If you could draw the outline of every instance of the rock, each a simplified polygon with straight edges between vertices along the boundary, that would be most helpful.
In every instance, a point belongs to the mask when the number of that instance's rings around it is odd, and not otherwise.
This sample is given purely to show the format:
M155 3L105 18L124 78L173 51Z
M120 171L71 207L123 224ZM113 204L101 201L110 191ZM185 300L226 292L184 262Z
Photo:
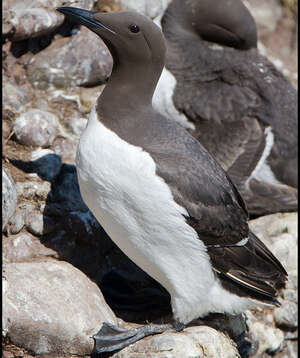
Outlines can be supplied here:
M196 358L238 358L240 356L233 342L223 334L207 326L200 326L187 328L182 332L176 333L171 331L146 338L135 343L117 353L112 356L114 358L133 358L140 357L163 358Z
M47 149L41 149L39 148L31 153L31 159L34 161L33 166L33 170L37 172L40 177L44 180L51 181L59 174L62 164L61 158L51 150Z
M28 233L25 232L13 237L5 238L3 241L3 256L4 262L23 262L38 258L53 257L57 257L57 252L49 248L48 248L41 243L40 240Z
M277 326L280 328L287 330L292 331L296 330L298 326L298 306L296 302L286 301L284 301L281 306L281 307L275 309L274 314L275 321Z
M20 116L15 120L13 128L17 139L19 143L26 145L38 146L45 147L49 147L53 142L59 133L59 125L58 118L54 114L36 109L31 109Z
M8 120L2 120L2 138L6 140L7 139L8 139L12 132L12 123Z
M17 194L23 197L28 200L46 200L51 190L51 184L48 182L24 181L26 182L20 182L16 183Z
M2 230L4 230L9 220L15 212L18 200L17 192L15 184L12 178L8 172L3 168L2 169Z
M244 2L247 7L254 18L256 22L259 36L261 38L271 34L275 30L276 26L282 15L282 10L280 4L275 0L267 0L263 1L257 0L246 0Z
M2 355L3 358L14 358L15 357L14 354L8 351L3 350Z
M98 98L101 94L103 90L105 87L105 85L100 85L102 86L98 86L89 88L80 87L80 99L81 103L85 110L85 112L89 115Z
M75 163L76 153L79 140L79 138L76 140L72 138L60 137L58 137L54 142L52 147L55 153L62 158L63 162L73 164Z
M122 9L127 10L133 10L139 12L148 17L152 19L160 15L164 12L171 0L150 0L152 1L146 0L116 0L116 2L120 5Z
M3 0L3 34L11 40L14 41L18 41L35 37L49 34L60 25L64 22L64 16L55 10L56 7L63 6L72 6L84 8L88 10L92 9L95 0L72 0L67 2L67 4L62 4L61 0L22 0L24 1L16 0Z
M18 207L14 215L9 219L7 230L9 234L18 234L23 228L25 224L25 209L19 208Z
M3 321L3 325L6 335L13 344L27 349L36 354L62 355L67 354L83 355L91 353L93 346L93 340L91 336L97 332L104 321L116 324L116 318L110 309L106 304L98 287L81 272L66 262L51 261L44 262L13 263L5 265L3 272Z
M27 212L25 224L29 232L33 234L33 235L40 236L44 234L47 234L54 231L56 227L56 222L51 218L47 216L43 216L43 215L40 211L36 210L33 211L28 213Z
M13 32L13 35L9 37L11 41L18 41L27 39L48 34L63 23L64 17L53 8L45 8L40 5L39 7L32 7L35 4L32 4L28 9L26 2L20 1L15 5L17 6L12 7L10 13L15 14L10 19L9 23L14 29L9 32Z
M269 215L253 220L251 220L249 224L251 229L268 247L276 257L277 257L288 272L288 280L285 289L281 291L282 300L280 299L282 306L273 310L273 315L275 323L278 327L287 330L294 330L298 327L298 322L297 318L298 308L297 289L298 285L297 258L298 234L297 230L298 218L298 213L278 213L276 214Z
M277 214L268 215L249 221L249 226L254 233L261 239L265 242L267 241L272 245L278 240L278 236L282 234L288 233L293 236L297 236L298 231L297 230L298 217L298 213L275 213Z
M285 8L286 8L296 17L298 14L298 0L281 0L281 2Z
M25 107L28 103L30 100L30 96L28 95L28 91L26 91L26 87L22 88L12 81L5 76L4 75L3 86L3 108L6 109L10 110L14 113L19 113L23 112Z
M278 213L276 214L269 215L250 221L249 224L250 228L266 245L282 264L288 273L288 280L286 286L287 289L297 290L298 284L298 259L297 254L298 238L297 228L298 222L298 213Z
M290 276L295 275L297 270L297 251L294 249L298 246L297 241L298 232L297 234L298 213L278 213L270 215L264 216L249 222L250 229L262 240L281 262Z
M256 358L261 357L265 353L272 355L276 353L282 346L284 341L284 336L283 332L279 329L271 326L271 324L267 324L257 319L250 311L246 311L247 321L248 326L250 334L253 338L255 340L259 343L258 350L255 355Z
M72 133L78 137L80 137L80 136L84 130L87 124L87 119L85 118L68 118L67 121L68 123L68 127Z
M298 358L299 354L298 349L298 338L297 336L295 340L295 335L294 335L292 340L286 340L284 344L283 349L282 351L277 353L275 357L276 358Z
M2 20L3 18L2 27L2 33L4 37L7 37L12 35L14 31L14 27L12 23L12 18L13 20L14 15L11 11L3 9L3 13Z
M112 68L112 59L108 50L101 39L95 34L83 26L78 33L70 38L62 38L55 41L48 47L34 56L28 66L27 72L29 80L33 86L41 89L45 89L51 86L58 88L68 88L73 86L94 85L104 82L109 76Z

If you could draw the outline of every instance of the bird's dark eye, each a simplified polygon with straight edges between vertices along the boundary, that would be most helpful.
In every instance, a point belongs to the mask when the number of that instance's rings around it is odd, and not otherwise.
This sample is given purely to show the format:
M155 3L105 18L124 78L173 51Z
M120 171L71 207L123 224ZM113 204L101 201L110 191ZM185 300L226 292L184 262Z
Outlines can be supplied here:
M140 30L139 26L135 25L136 24L132 24L129 26L129 30L134 33L138 33Z

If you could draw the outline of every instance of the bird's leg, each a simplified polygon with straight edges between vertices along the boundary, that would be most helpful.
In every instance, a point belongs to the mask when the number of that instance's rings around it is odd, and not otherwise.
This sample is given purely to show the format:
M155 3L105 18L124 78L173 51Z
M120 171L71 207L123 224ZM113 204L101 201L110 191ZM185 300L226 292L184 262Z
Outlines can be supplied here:
M97 353L111 352L120 350L137 341L147 336L165 332L166 330L173 329L177 331L181 331L184 329L185 325L175 321L173 323L163 324L151 324L128 330L120 328L109 323L104 322L101 328L98 333L93 336L95 342L94 351Z

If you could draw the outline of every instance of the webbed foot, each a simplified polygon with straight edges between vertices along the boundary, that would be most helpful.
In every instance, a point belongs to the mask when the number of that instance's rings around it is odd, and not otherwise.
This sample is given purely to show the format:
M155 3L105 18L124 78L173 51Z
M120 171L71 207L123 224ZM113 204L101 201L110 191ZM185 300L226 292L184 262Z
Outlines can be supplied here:
M109 323L104 322L101 328L98 333L93 336L95 342L94 351L97 353L111 352L120 350L137 341L147 336L156 334L161 333L169 329L173 329L174 325L170 323L170 324L153 325L151 324L128 330L115 326Z

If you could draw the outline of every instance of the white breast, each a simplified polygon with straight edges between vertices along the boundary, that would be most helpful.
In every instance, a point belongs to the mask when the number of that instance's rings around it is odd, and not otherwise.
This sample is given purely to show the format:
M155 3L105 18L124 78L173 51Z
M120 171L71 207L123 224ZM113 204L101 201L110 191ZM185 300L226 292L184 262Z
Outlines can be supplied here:
M261 157L256 166L249 177L246 182L246 186L250 182L253 177L259 181L268 183L273 184L284 184L277 180L277 179L272 171L271 167L268 165L267 160L271 152L272 148L274 144L274 135L270 126L265 129L266 138L266 142L264 150Z
M202 241L198 238L197 234L185 221L183 214L187 215L186 210L175 203L168 185L156 173L156 166L151 156L140 148L130 145L104 126L98 119L94 108L91 113L87 127L81 137L76 160L80 190L83 198L89 208L111 238L129 258L165 287L171 295L171 299L174 317L182 322L186 323L211 311L224 311L231 312L244 310L249 305L249 300L232 295L223 289L212 271L208 254Z
M179 112L175 107L173 101L173 96L176 86L176 80L172 73L164 67L161 75L156 87L152 100L152 104L155 110L156 110L164 116L171 119L176 121L180 124L185 128L191 129L195 129L195 125L190 121L188 119L185 115Z

